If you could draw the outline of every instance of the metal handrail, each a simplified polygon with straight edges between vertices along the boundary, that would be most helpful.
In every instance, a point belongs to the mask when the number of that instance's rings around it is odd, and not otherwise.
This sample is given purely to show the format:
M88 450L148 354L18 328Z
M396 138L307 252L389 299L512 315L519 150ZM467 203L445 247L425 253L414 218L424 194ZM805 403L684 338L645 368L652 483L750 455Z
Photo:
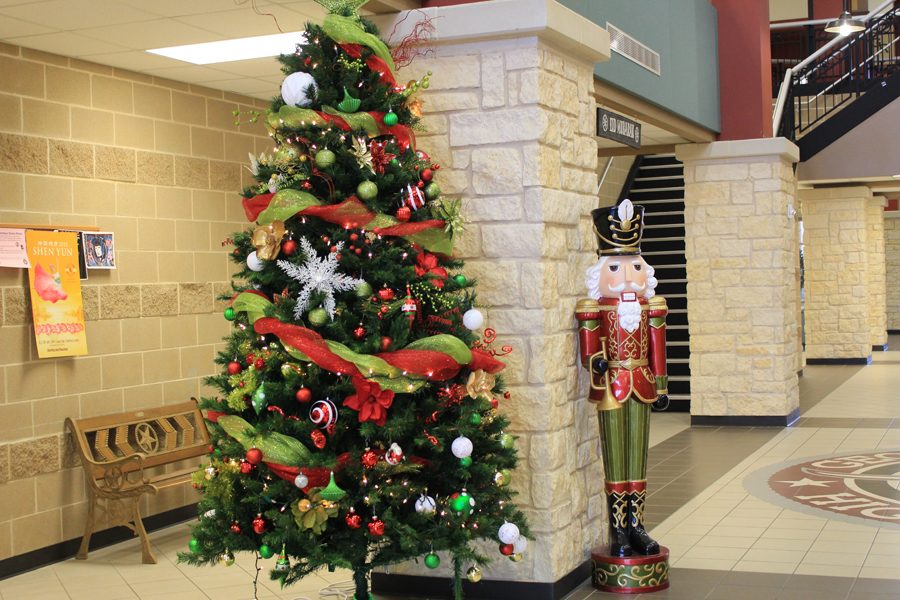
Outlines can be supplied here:
M772 130L773 128L773 136L777 138L783 114L783 110L791 87L791 74L802 69L840 44L845 38L838 36L826 44L821 47L792 68L788 68L779 90L773 115ZM880 15L889 7L893 6L895 0L885 0L880 5L868 13L864 20L867 24L871 20ZM860 36L864 33L860 31Z

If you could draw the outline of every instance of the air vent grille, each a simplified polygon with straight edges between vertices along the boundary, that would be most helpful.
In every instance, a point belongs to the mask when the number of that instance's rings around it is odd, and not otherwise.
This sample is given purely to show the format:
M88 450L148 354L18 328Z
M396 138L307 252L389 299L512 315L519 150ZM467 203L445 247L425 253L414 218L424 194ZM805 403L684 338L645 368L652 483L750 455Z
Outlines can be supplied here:
M658 53L607 21L607 28L610 38L611 50L623 56L657 75L661 75L660 66L660 55Z

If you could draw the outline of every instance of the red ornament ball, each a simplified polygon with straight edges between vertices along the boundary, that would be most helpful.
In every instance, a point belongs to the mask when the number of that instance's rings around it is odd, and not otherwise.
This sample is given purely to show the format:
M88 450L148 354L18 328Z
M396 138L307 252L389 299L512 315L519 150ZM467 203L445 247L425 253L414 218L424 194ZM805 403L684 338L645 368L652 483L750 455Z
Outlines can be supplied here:
M411 209L407 206L402 206L396 211L395 216L398 221L405 222L409 221L411 214Z
M247 475L251 473L254 467L254 465L246 461L242 461L240 464L240 472L245 475Z
M296 251L298 246L297 242L292 239L288 239L283 242L281 247L282 253L286 256L292 256Z
M359 236L355 233L351 233L348 238L352 241L356 241L357 240Z
M236 521L230 525L230 530L231 532L236 534L240 534L242 530L239 523Z
M368 529L371 535L378 537L383 536L385 532L385 523L381 520L375 517L371 522L367 524Z
M365 338L366 334L367 333L365 328L361 326L358 327L353 330L353 334L354 338L358 340L363 340L361 339Z
M348 527L352 529L359 529L362 523L360 515L354 512L349 512L345 517L345 521Z
M236 375L241 372L242 368L241 364L236 361L230 361L227 366L227 371L229 375Z
M391 308L387 305L382 305L379 311L381 315L384 315L388 313L390 309Z
M396 295L393 289L386 287L384 287L377 291L377 294L380 300L384 302L388 302L394 300Z
M296 392L295 396L298 402L305 403L309 403L312 398L312 393L308 388L302 387Z
M265 368L266 363L265 363L264 359L260 358L257 358L254 363L254 365L257 370L261 370Z
M326 439L324 434L319 430L317 429L312 431L310 435L314 445L319 449L323 449L326 444Z
M370 450L366 450L361 456L361 462L365 468L373 468L377 464L378 460L378 455L374 451Z
M491 404L492 409L497 409L499 405L499 401L495 398L491 398L490 402Z
M255 360L256 356L252 353L249 353L246 357L246 364L249 366L253 364Z
M505 556L511 556L514 552L514 548L513 544L499 544L499 552Z
M245 456L247 463L253 465L257 465L262 462L263 454L261 450L257 448L252 448L247 451Z
M254 532L259 535L263 534L267 528L267 524L265 520L261 514L257 514L257 516L253 519L252 524Z
M389 336L382 336L380 342L380 346L382 351L388 351L393 341Z
M421 179L426 182L430 182L433 178L433 173L432 169L426 168L427 169L423 169L420 175Z
M355 254L360 255L362 251L361 248L355 248L354 251Z

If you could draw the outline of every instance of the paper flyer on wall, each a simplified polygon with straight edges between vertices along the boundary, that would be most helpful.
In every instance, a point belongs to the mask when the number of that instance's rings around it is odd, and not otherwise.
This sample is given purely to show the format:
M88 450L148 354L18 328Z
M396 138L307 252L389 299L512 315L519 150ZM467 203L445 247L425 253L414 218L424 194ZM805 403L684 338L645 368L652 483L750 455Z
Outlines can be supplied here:
M27 255L31 265L29 269L29 285L36 341L39 358L86 355L87 348L78 260L77 234L73 232L59 232L36 230L27 230L26 235Z
M25 246L25 230L12 228L0 228L0 267L17 268L28 268L29 264Z

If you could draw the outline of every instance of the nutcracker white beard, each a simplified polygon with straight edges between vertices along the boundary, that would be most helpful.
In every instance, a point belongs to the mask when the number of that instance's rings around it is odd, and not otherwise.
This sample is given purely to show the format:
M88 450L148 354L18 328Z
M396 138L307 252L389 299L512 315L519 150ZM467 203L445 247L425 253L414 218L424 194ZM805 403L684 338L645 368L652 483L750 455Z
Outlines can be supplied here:
M636 300L632 301L620 301L617 309L618 319L618 324L631 334L638 328L641 318L641 310L640 303Z

